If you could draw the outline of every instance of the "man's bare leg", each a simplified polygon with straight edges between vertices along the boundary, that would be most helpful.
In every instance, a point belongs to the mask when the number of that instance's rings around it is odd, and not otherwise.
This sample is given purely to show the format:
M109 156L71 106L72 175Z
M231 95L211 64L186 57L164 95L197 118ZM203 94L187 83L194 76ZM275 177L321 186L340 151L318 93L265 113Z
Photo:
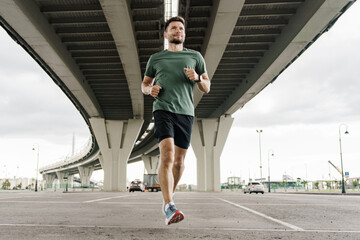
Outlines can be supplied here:
M165 204L172 201L171 197L173 193L174 182L174 178L172 170L174 162L175 150L174 142L173 138L166 138L161 141L159 145L160 151L160 161L161 161L158 173L159 181Z
M177 185L180 180L185 168L184 161L187 151L187 149L184 149L177 146L175 146L175 155L174 164L172 168L172 171L174 179L173 192L175 192Z

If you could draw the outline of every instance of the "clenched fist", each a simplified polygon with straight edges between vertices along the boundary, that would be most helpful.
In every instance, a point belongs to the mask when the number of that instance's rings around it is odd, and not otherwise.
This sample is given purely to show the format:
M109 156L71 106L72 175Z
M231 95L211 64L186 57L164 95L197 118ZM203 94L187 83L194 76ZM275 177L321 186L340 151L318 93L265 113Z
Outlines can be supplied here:
M199 75L196 73L194 69L192 69L184 68L185 71L189 79L195 81L195 80L199 80Z
M162 88L162 87L158 85L155 85L151 87L150 95L155 98L157 97L159 93Z

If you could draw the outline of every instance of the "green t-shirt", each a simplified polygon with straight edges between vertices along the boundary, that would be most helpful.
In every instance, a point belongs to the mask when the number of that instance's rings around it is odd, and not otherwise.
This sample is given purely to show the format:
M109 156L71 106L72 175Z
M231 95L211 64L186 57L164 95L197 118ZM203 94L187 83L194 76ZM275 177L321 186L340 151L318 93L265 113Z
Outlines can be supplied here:
M157 110L163 110L178 114L194 116L193 92L194 82L189 79L184 69L185 68L194 69L198 75L200 75L206 72L205 62L200 53L194 50L184 48L182 51L174 52L166 50L153 54L149 60L146 67L145 76L155 78L155 82L154 85L158 85L162 87L159 94L156 98L153 104L153 112Z

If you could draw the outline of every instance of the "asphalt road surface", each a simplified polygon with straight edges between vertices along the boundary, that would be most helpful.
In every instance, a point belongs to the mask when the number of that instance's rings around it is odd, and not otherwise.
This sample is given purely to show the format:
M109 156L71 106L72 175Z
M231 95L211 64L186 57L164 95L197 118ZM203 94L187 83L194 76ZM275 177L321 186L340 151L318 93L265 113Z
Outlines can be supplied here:
M162 193L144 192L127 193L97 192L80 192L68 193L50 192L0 191L0 239L87 239L231 239L309 239L313 240L322 239L360 239L360 196L324 195L288 194L244 194L240 192L207 193L193 192L177 192L175 202L178 208L184 212L185 218L181 223L165 226L165 217L161 211Z

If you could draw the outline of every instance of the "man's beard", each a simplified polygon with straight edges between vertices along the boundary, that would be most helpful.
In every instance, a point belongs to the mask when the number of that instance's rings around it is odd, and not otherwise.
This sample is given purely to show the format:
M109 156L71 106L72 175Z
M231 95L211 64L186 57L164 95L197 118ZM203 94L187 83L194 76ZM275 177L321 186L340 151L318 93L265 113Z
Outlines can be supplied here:
M169 43L176 44L181 44L185 41L182 39L177 39L173 38L169 40Z
M170 41L170 43L177 44L182 44L183 42L183 41L176 39L174 39Z

